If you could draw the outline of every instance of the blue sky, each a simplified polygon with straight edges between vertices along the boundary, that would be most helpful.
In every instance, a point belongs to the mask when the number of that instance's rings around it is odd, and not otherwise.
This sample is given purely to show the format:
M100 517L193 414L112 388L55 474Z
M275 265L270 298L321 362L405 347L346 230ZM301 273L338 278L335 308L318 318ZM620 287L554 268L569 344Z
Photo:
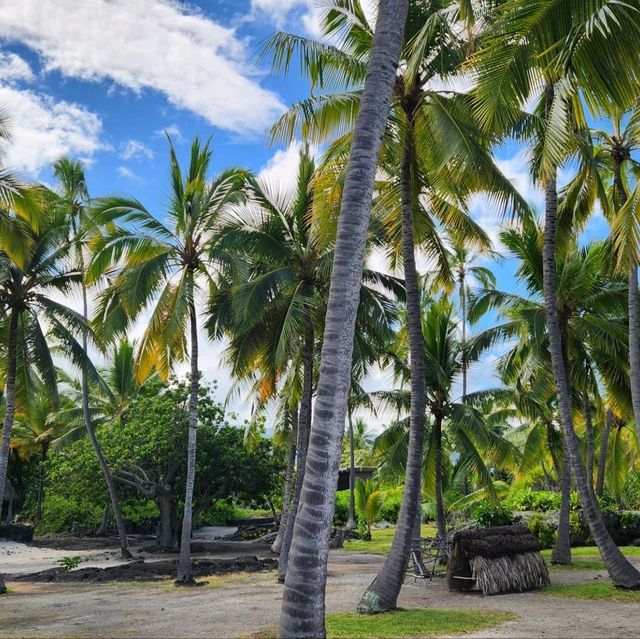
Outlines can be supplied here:
M14 143L8 148L5 163L29 178L51 182L49 163L64 154L84 160L91 192L95 196L114 193L134 195L160 216L166 195L167 143L162 131L169 130L183 158L194 135L213 137L214 171L233 164L248 167L286 185L295 173L297 150L267 147L265 130L288 105L307 96L307 87L294 70L285 78L271 76L267 65L256 62L261 42L278 28L314 37L319 29L319 10L312 0L203 0L188 3L162 0L5 0L0 4L0 104L10 112ZM510 145L496 152L501 168L529 201L541 207L541 193L530 184L524 153ZM220 360L222 344L208 344L203 352L201 367L208 378L218 378L221 400L230 383ZM479 198L471 208L475 217L496 238L499 220L488 202ZM484 386L491 377L491 365L499 353L495 352L471 375L470 388ZM513 289L515 265L507 260L496 267L499 287ZM369 389L389 382L383 372L369 380ZM603 220L594 220L589 236L604 232ZM246 416L248 406L235 399L232 407Z

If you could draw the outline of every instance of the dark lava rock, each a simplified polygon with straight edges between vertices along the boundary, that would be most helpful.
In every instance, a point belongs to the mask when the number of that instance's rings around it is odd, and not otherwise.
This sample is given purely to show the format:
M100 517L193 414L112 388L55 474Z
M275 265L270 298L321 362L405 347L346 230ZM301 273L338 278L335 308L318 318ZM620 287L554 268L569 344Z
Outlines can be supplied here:
M117 566L81 568L68 572L63 568L55 568L25 575L7 576L11 581L34 582L90 582L121 581L150 581L176 576L179 560L167 560L148 562L137 560ZM230 559L196 559L192 561L192 571L194 577L200 577L241 572L257 572L271 570L277 568L277 560L271 558L259 559L254 556L243 556Z
M3 524L0 524L0 538L3 538L22 543L30 543L33 539L33 529L30 525L7 523Z

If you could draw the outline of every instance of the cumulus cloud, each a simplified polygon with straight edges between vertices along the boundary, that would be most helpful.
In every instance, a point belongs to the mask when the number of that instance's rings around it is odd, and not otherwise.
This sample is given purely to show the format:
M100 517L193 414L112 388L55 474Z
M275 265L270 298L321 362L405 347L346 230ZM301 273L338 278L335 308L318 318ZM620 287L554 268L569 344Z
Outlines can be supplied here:
M169 135L174 142L184 142L185 138L182 134L180 129L177 125L173 124L169 125L163 129L158 130L154 132L154 137L160 137L165 138L165 135Z
M121 145L120 157L125 160L136 159L152 159L154 156L154 152L142 142L138 140L131 139L123 142Z
M16 54L12 53L6 53L0 52L0 82L12 84L16 82L31 82L34 78L33 72L28 62Z
M106 148L100 139L102 128L102 121L96 114L77 104L61 100L29 90L22 90L9 86L0 86L0 103L9 112L12 143L7 149L5 163L14 169L36 175L40 169L64 155L78 156L87 161L98 151Z
M140 178L132 171L126 167L122 166L118 166L117 171L118 175L129 180L136 182L140 182Z
M272 188L289 192L295 188L299 164L300 144L294 141L287 149L277 151L260 170L258 176Z
M12 0L0 4L0 38L23 43L41 55L45 71L56 70L67 76L89 81L109 81L137 92L150 88L163 93L174 106L187 109L203 117L212 125L235 132L253 134L263 131L285 107L276 94L261 87L248 58L246 42L238 38L234 30L221 26L189 6L168 0L83 0Z

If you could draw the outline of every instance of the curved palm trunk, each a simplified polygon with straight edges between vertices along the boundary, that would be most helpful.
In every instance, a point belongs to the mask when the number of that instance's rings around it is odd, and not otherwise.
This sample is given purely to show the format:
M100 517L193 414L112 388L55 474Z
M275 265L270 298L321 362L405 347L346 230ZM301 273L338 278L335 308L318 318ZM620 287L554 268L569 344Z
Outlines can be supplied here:
M606 466L606 461L609 438L613 421L613 413L611 409L607 409L605 417L605 422L603 431L601 437L599 454L598 467L596 486L596 495L600 497L603 495Z
M348 408L348 428L350 457L349 482L349 511L347 525L347 529L354 530L357 526L355 514L355 460L354 439L353 424L351 410L352 409Z
M629 256L629 273L628 304L629 318L628 322L629 336L629 360L630 368L629 375L631 396L637 435L640 442L640 297L638 291L638 263L634 256ZM613 164L614 187L619 207L623 207L627 200L627 195L621 175L621 158L614 152L612 156Z
M11 433L13 425L15 413L16 387L17 347L19 312L14 309L11 313L7 346L7 364L5 388L5 414L3 422L2 439L0 447L0 508L3 503L7 475Z
M289 556L296 518L300 505L301 492L305 473L311 423L311 410L313 390L313 374L314 334L313 327L310 323L305 330L305 342L303 348L303 386L298 427L298 465L296 477L296 486L293 500L288 514L284 537L278 563L278 581L284 582L288 566Z
M465 277L464 267L462 267L459 277L459 291L461 311L463 355L462 368L462 396L461 400L463 404L466 403L467 389L467 378L468 374L467 367L466 346L467 334ZM462 481L462 494L466 495L470 493L468 473L465 470Z
M555 564L570 565L572 560L571 556L570 537L570 525L569 521L570 505L571 479L569 457L565 453L561 478L561 491L562 497L557 536L557 539L552 551L551 558L551 563Z
M593 427L592 414L590 400L585 390L582 395L583 405L583 409L585 420L585 431L587 448L586 463L587 475L591 491L593 492L594 460L595 454L594 432Z
M405 284L410 357L410 386L411 390L409 446L405 477L405 486L398 524L391 549L381 570L366 591L358 605L358 613L380 613L395 608L404 579L411 548L415 525L417 504L420 491L426 400L425 395L424 350L420 305L420 296L414 251L413 220L414 203L413 174L414 163L413 108L408 113L407 137L403 156L402 171L402 248Z
M271 547L272 552L277 553L281 552L282 545L287 524L288 515L291 507L291 496L297 449L296 442L298 429L297 422L297 406L291 413L293 425L291 433L291 439L289 443L288 459L283 496L283 505L277 535Z
M106 501L103 511L103 515L101 523L95 534L99 537L106 536L108 529L109 524L110 508L110 501Z
M89 403L89 388L87 371L83 369L81 373L81 395L83 419L86 431L102 472L108 491L117 527L122 558L131 558L120 502L115 483L107 463L102 453L100 445L95 434L91 417ZM81 246L78 246L78 263L83 279L82 285L83 315L84 320L88 321L88 307L87 292L84 280L85 267ZM86 355L88 346L87 332L83 332L82 341L83 349Z
M593 498L581 457L577 437L573 427L573 419L571 405L571 395L564 357L559 312L557 305L555 274L556 243L557 198L556 171L552 171L545 179L545 221L543 251L543 267L544 299L549 337L549 345L553 371L557 387L562 426L565 440L566 452L569 456L584 514L594 540L599 549L614 585L632 588L640 586L640 573L627 561L613 541L605 526L602 514ZM548 86L546 90L547 113L549 113L554 97L553 87Z
M191 547L193 495L195 479L197 425L197 411L199 387L198 352L197 318L193 293L190 305L191 351L190 358L191 372L189 406L188 429L187 470L181 537L180 553L177 577L177 583L186 584L194 583L191 568Z
M278 635L283 639L291 637L321 639L326 635L324 621L328 546L333 516L343 433L351 375L354 332L359 299L375 172L396 75L409 0L381 0L378 10L375 36L347 167L336 240L324 332L320 371L300 510L297 514L285 587Z

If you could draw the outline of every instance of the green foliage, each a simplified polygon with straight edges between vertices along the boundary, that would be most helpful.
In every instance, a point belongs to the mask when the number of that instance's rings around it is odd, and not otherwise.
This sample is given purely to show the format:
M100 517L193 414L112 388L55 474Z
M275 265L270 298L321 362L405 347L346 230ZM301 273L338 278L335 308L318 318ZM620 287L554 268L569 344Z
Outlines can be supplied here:
M543 594L556 597L575 599L596 600L623 601L626 602L640 602L640 591L634 590L628 590L617 588L610 582L603 582L601 583L573 584L570 585L566 584L547 586L542 592Z
M624 487L622 497L623 502L626 504L629 509L640 510L640 473L636 470L632 470L627 476Z
M56 561L63 567L67 573L71 572L73 569L77 568L82 560L81 556L66 556Z
M541 514L536 514L529 520L528 525L530 531L537 539L543 549L551 548L555 543L557 536L557 524Z
M367 538L371 539L371 527L375 521L379 520L383 497L375 481L371 479L365 482L357 478L355 488L355 505L358 518L359 530L361 519L364 523L364 528L366 532Z
M379 511L379 519L392 523L396 523L398 519L400 509L402 502L404 488L401 486L394 489L384 491L383 496L383 501Z
M561 505L561 494L557 492L541 490L534 490L528 487L526 488L521 488L510 493L504 502L507 507L514 511L527 511L546 512L552 510L559 510Z
M342 526L346 525L348 518L349 504L350 494L349 490L343 490L336 493L334 517L334 526Z
M495 505L488 502L481 502L474 507L472 514L473 519L478 522L481 526L486 527L508 525L513 523L513 512L504 504L499 504Z
M216 501L201 512L195 523L196 526L205 525L227 525L231 520L239 518L243 515L242 511L238 509L232 498L227 498Z
M61 494L54 493L46 495L44 516L36 530L37 534L43 534L51 532L68 532L79 533L84 531L97 529L101 522L104 504L96 503L75 494L68 496Z

